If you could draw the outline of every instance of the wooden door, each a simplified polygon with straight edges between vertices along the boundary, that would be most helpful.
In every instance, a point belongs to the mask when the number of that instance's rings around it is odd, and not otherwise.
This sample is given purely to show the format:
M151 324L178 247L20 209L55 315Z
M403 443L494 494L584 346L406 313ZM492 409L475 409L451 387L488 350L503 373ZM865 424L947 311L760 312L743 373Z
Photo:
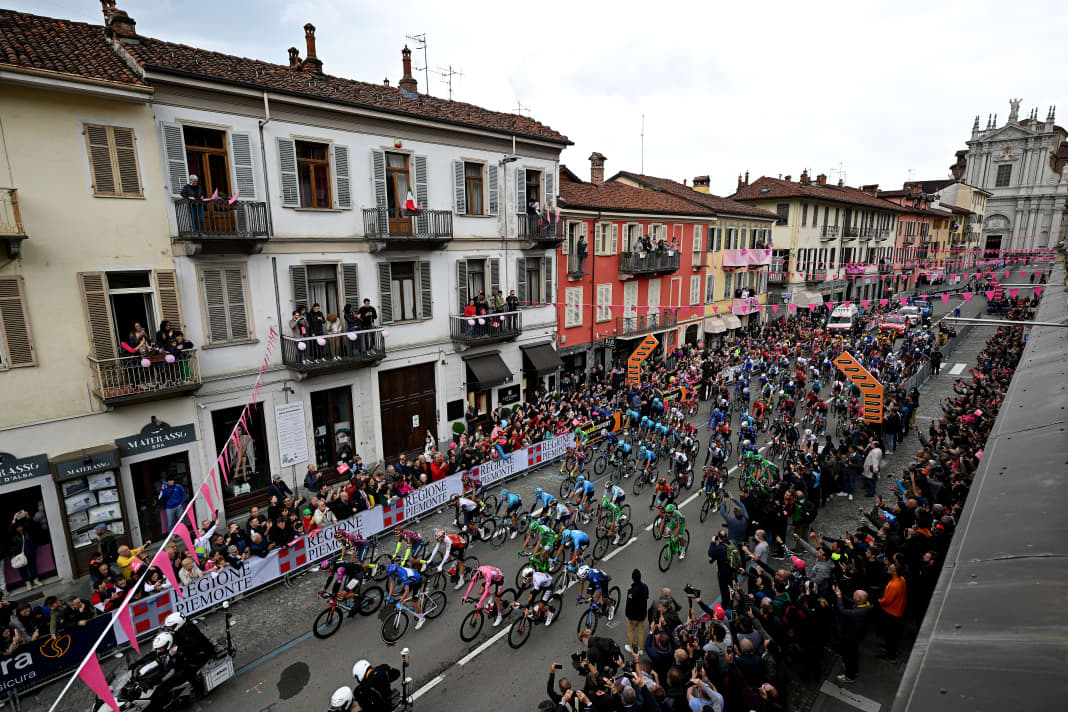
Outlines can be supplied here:
M386 153L386 170L387 196L389 211L389 234L394 235L412 235L412 218L402 217L402 210L408 193L411 188L409 177L408 155L397 153Z
M388 461L394 459L401 453L410 453L424 449L426 431L430 429L438 438L436 416L436 399L434 362L379 372L379 397L382 426L383 458Z

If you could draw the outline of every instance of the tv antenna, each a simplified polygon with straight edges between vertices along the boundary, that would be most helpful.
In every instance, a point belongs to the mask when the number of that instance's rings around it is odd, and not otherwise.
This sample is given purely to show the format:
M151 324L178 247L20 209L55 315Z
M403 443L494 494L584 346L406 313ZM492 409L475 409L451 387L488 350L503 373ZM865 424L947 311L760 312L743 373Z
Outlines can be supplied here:
M841 161L840 161L838 169L832 170L832 174L837 174L840 181L844 185L846 181L846 172Z
M530 111L529 107L523 105L517 98L517 106L516 113L522 117L524 111Z
M909 182L913 181L915 173L915 169L913 168L909 168L907 172L908 172Z
M416 43L416 49L419 50L421 49L424 55L424 67L415 67L415 71L423 71L425 79L427 93L430 94L429 67L427 59L427 49L426 32L423 33L406 35L406 38Z
M443 78L440 80L448 85L449 99L451 101L453 97L453 77L463 77L464 73L458 69L454 69L451 64L447 68L438 66L438 71L434 72Z

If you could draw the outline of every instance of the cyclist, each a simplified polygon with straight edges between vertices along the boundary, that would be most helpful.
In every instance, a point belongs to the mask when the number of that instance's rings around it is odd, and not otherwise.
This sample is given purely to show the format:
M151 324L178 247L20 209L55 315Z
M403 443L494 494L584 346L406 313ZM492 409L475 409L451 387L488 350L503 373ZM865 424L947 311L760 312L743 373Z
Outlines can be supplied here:
M528 609L533 605L536 612L545 616L545 626L551 625L553 616L552 611L545 605L551 597L553 592L553 580L550 574L543 572L538 572L528 566L522 570L521 575L525 585L529 585L531 589L527 605Z
M477 515L480 509L479 503L471 499L457 495L453 495L451 502L456 507L456 515L455 524L463 529L467 529L473 539L480 539L482 535L482 530L474 524L474 519Z
M718 465L714 465L710 467L706 466L704 470L704 474L702 484L702 489L706 494L710 494L718 488L723 480L723 473Z
M625 464L633 449L630 443L620 441L613 451L610 462L613 466ZM629 478L630 474L629 467L623 471L623 478Z
M591 597L594 601L600 603L603 599L607 599L609 591L608 586L611 581L611 577L601 570L584 565L578 569L579 589L578 602L584 602L583 590L586 582L590 582ZM614 616L614 610L609 606L608 619L611 620Z
M561 559L565 548L571 547L573 551L569 560L569 565L574 566L580 559L582 554L589 545L589 536L583 531L576 529L566 529L561 532L560 539L560 545L554 558Z
M500 502L505 505L505 510L504 517L508 518L512 526L512 530L509 538L514 539L518 533L518 525L517 514L522 506L522 500L520 496L506 489L502 489Z
M322 590L325 592L333 584L329 591L331 598L338 599L355 599L357 590L364 575L365 570L373 565L356 562L343 562L344 550L341 557L324 561L319 567L327 573L327 578ZM351 618L355 616L358 608L353 604L346 615Z
M342 558L347 550L351 548L350 561L358 561L363 563L370 549L370 543L358 532L350 532L339 527L335 529L334 537L343 547L342 554Z
M540 488L534 489L534 499L531 512L532 516L536 510L540 514L549 510L555 501L555 497L549 493L545 492Z
M664 522L665 520L665 532L668 532L671 537L678 539L685 530L685 519L674 503L669 503L665 509ZM684 560L686 551L685 548L680 548L679 559Z
M588 519L588 509L595 494L595 485L582 476L576 477L576 487L571 498L572 501L584 515Z
M568 507L565 502L554 500L555 505L550 514L550 519L553 529L561 529L567 527L570 523L574 515L574 511Z
M745 440L741 443L741 447L739 453L739 462L746 458L747 454L751 453L755 455L758 451L755 445L749 440Z
M636 410L630 409L625 410L625 419L624 428L627 429L640 423L641 419L639 414Z
M601 502L601 509L610 513L610 522L608 532L608 536L613 536L612 545L619 545L620 541L619 537L619 533L617 529L617 523L622 519L621 511L618 505L613 502L607 495Z
M463 586L465 571L463 561L466 548L466 541L458 535L448 534L443 529L439 529L434 532L436 541L433 551L424 563L424 568L432 564L440 546L444 546L441 561L435 571L441 572L450 556L456 561L458 576L458 582L453 590L458 590Z
M718 406L712 409L710 413L709 419L706 424L707 429L715 430L719 424L723 422L724 418L723 413Z
M723 448L722 444L718 438L710 438L707 450L705 464L706 468L711 461L713 466L720 467L726 460L726 454Z
M425 622L425 617L422 613L420 602L417 595L423 584L423 578L420 573L412 569L392 564L386 569L389 582L387 594L387 601L392 601L395 589L399 586L403 589L403 594L397 601L398 605L411 597L414 611L417 617L416 630L420 629Z
M639 447L637 456L638 468L643 474L651 479L654 471L653 464L656 458L655 452L651 449L646 448L643 442Z
M692 467L686 450L679 448L674 453L672 457L672 467L676 477L681 477L688 473Z
M402 547L408 545L403 557L399 562L402 566L405 565L410 557L413 563L418 562L420 556L425 550L425 542L421 536L417 532L401 528L394 531L397 539L397 546L391 560L396 561Z
M484 492L484 486L481 480L466 473L462 475L462 483L464 495L474 498L481 504Z
M485 565L475 570L472 575L468 588L463 598L463 602L469 602L472 589L480 579L484 582L481 595L476 606L481 609L486 599L492 590L497 615L492 627L500 626L503 616L503 609L500 597L503 586L504 578L502 572L496 567Z
M518 554L520 557L537 555L542 551L549 551L556 541L557 537L556 533L549 527L537 521L532 521L529 528L527 536L524 541L523 546ZM532 552L527 552L526 548L528 543L531 538L537 538L537 543Z
M650 510L673 500L674 494L665 477L660 477L654 489L652 501L649 507Z
M604 497L611 500L616 506L622 506L625 499L625 491L617 485L612 484L606 481L604 485Z

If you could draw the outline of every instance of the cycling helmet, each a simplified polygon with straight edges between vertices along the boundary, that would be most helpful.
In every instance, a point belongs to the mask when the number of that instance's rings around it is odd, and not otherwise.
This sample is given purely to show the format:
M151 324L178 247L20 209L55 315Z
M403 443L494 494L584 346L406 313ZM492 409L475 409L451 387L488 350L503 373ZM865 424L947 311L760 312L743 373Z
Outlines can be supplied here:
M354 700L352 690L347 687L340 687L332 694L330 699L331 709L342 710L349 710Z
M659 484L661 484L662 485L667 483L666 477L660 477L659 480Z
M355 663L352 671L354 679L358 682L362 682L372 667L369 661L362 659Z
M749 439L743 441L743 447L747 447L750 446L751 442Z
M434 537L437 539L442 539L445 535L445 531L442 529L437 529L434 533Z
M543 492L542 488L538 487L540 488L535 488L534 493L534 497L537 498L541 496Z
M539 527L539 523L535 520L531 520L530 525L529 523L528 531L533 532L537 531Z
M396 564L390 564L386 570L388 576L395 577L400 573L400 567Z
M168 632L160 632L153 640L153 651L164 650L168 650L173 644L173 636Z
M511 494L509 490L505 488L502 488L501 493L502 498L507 498Z
M669 503L665 509L666 514L671 515L676 514L677 510L676 506L672 503Z
M459 494L453 494L450 499L450 503L454 503L458 501L460 497Z
M579 580L585 581L589 577L590 567L586 565L581 565L577 573Z
M585 479L582 475L578 475L575 480L575 482L577 486L581 486L585 483Z
M320 567L321 570L331 569L337 564L337 560L333 559L326 559L321 562Z
M184 616L178 612L173 612L165 618L164 624L164 628L168 631L176 630L182 627L186 621Z
M534 572L534 568L529 566L522 569L521 573L521 577L524 579L531 578Z

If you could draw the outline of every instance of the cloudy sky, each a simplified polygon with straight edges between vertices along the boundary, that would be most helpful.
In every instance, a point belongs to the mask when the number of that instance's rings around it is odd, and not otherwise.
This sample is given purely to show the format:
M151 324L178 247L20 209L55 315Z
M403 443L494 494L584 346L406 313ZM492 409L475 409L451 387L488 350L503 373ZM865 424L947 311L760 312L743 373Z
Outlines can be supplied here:
M563 158L581 177L588 178L588 155L595 150L608 156L607 170L642 170L641 131L644 114L644 172L679 179L709 173L714 193L733 193L738 173L798 176L804 167L837 179L840 166L848 183L899 187L903 180L946 177L955 151L965 146L975 115L998 114L999 125L1006 120L1009 97L1022 97L1021 117L1037 106L1043 120L1051 104L1059 105L1058 124L1067 125L1068 14L1060 8L1063 0L1038 0L907 3L871 2L651 3L634 1L509 3L498 0L367 2L360 0L118 0L145 35L284 64L290 45L304 51L303 23L316 24L318 53L326 72L372 82L401 78L400 50L409 34L426 33L430 70L451 65L464 73L453 82L454 98L502 111L516 111L520 102L528 114L569 136L575 143ZM12 0L15 9L98 23L103 20L97 0ZM447 97L447 85L433 72L429 77L429 93ZM418 72L419 90L427 90L425 74Z

